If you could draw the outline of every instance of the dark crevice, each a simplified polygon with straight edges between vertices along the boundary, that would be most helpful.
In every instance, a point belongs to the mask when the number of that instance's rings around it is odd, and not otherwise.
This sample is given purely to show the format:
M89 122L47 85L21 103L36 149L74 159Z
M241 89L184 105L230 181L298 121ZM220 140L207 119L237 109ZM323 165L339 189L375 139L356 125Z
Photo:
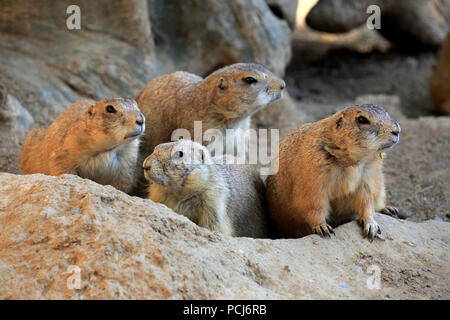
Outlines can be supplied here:
M282 20L286 19L285 18L285 17L282 10L278 4L273 4L269 5L269 8L275 16Z
M217 64L212 68L204 74L203 73L203 78L205 78L215 71L228 65L227 63L219 63Z

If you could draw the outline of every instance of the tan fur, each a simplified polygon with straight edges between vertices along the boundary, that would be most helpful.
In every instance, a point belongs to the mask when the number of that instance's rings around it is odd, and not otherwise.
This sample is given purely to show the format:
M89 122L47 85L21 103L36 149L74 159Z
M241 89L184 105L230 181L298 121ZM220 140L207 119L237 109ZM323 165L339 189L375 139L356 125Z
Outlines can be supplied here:
M330 117L314 123L303 125L295 129L280 143L278 163L279 171L267 179L267 194L271 217L278 230L286 237L295 237L307 235L313 232L326 235L333 230L327 223L334 225L357 218L363 223L364 232L372 238L379 232L379 227L373 218L374 212L385 208L385 190L382 170L383 152L398 142L399 124L391 118L384 109L376 106L365 105L344 109ZM364 116L371 124L362 124L357 121L358 116Z
M185 216L200 226L232 236L265 237L269 236L267 221L266 205L264 197L265 190L263 182L256 171L251 166L227 164L226 159L234 160L233 156L226 156L212 157L206 148L195 142L187 140L180 140L175 142L161 144L156 147L152 155L146 158L143 164L146 179L151 182L149 189L149 199L164 204L176 212ZM179 151L184 152L180 157Z
M72 105L55 119L49 127L32 130L26 138L22 149L20 163L24 174L41 173L49 175L76 174L84 178L88 178L102 184L109 184L125 192L129 192L134 184L139 143L139 138L145 129L145 120L135 101L131 99L114 99L97 102L90 100L82 100ZM112 113L106 110L107 106L112 106L116 112Z

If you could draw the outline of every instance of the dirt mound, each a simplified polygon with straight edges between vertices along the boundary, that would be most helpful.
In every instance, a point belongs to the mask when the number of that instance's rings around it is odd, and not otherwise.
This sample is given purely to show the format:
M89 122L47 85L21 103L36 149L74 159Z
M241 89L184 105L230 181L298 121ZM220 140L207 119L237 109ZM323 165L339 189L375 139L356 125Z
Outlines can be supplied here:
M354 222L338 227L334 239L322 239L315 235L299 239L267 240L228 237L197 226L185 218L160 205L147 200L129 196L108 186L104 186L70 175L55 177L40 175L22 176L0 173L0 224L2 228L0 235L0 267L1 299L251 299L274 299L341 298L378 299L391 298L450 299L448 242L450 242L449 223L434 221L419 223L398 220L382 215L376 215L387 241L376 240L372 243L362 237L360 227Z

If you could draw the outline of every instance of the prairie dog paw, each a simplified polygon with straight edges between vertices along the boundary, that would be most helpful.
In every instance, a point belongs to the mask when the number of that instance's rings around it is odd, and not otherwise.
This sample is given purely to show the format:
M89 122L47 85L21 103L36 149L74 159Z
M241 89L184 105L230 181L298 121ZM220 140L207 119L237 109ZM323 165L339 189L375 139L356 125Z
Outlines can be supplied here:
M380 213L391 216L396 217L402 219L406 219L407 217L407 215L403 212L402 212L395 207L389 206L387 206L379 211Z
M362 220L361 222L363 226L363 231L364 237L366 237L370 240L372 241L375 237L381 234L381 230L378 224L374 219L369 219L371 220Z
M331 234L335 234L333 228L329 225L327 223L323 223L321 224L316 226L312 228L314 234L317 234L323 237L327 237L327 236L331 238Z

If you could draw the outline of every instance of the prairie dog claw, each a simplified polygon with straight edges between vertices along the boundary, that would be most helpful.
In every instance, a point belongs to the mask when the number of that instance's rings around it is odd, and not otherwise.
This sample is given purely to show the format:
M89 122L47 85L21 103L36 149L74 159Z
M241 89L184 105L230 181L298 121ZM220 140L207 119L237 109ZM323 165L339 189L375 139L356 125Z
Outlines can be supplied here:
M395 207L388 206L380 210L380 213L394 217L396 217L402 219L406 219L407 217L405 213L403 212L401 212Z
M371 242L377 235L381 234L381 230L379 226L375 220L372 219L368 221L362 221L363 227L363 231L364 237L368 238Z
M331 239L331 234L335 234L333 228L329 225L325 223L324 223L322 224L321 224L312 228L314 234L317 234L323 237L330 237Z

